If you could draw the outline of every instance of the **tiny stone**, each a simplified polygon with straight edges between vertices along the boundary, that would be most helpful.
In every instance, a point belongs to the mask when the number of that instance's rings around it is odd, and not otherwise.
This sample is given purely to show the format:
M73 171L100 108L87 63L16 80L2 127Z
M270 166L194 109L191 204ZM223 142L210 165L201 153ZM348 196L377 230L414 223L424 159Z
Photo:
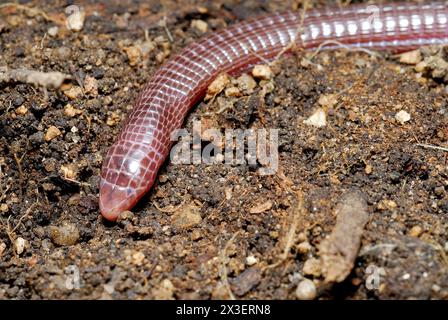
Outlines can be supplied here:
M420 50L414 50L412 51L406 52L400 55L399 61L402 63L410 65L415 65L419 63L422 59L422 56Z
M312 247L309 242L302 242L297 245L297 249L298 253L302 254L306 254L310 252L312 248Z
M86 94L90 94L91 96L96 97L98 94L98 83L96 79L90 76L86 76L84 80L84 89Z
M300 232L297 237L297 241L300 242L304 242L308 241L308 240L307 236L305 232Z
M59 29L58 26L52 26L54 27L50 27L47 32L49 36L54 37L58 34Z
M203 236L200 230L199 229L195 229L195 231L194 229L191 235L191 239L192 241L196 241L202 238Z
M218 94L225 88L230 81L228 74L222 73L208 86L207 91L207 95L208 99L209 99Z
M246 257L246 264L249 266L251 266L257 263L258 261L253 255L249 255L251 256Z
M126 221L131 221L133 219L134 215L134 213L130 211L123 211L118 215L117 220L116 222L118 223Z
M5 213L9 211L9 208L7 204L4 203L0 205L0 213Z
M321 274L321 262L319 259L313 258L309 258L311 259L306 260L303 267L303 274L306 275L310 275L315 277L319 277Z
M225 90L225 95L228 97L237 97L241 96L241 91L236 87L230 87Z
M69 98L73 100L74 100L82 96L83 92L81 87L78 86L74 86L69 89L63 92Z
M197 30L201 33L204 33L208 31L208 25L205 21L201 20L192 20L191 25L191 27Z
M441 288L439 285L435 284L434 284L431 289L433 290L431 291L438 292L442 289ZM1 257L1 253L0 255Z
M145 258L145 255L141 252L137 252L132 255L132 263L135 265L140 266L142 265Z
M82 30L84 23L85 18L85 14L83 10L78 7L77 8L77 9L72 11L70 15L67 18L66 25L68 29L76 32Z
M401 110L395 115L395 119L401 123L404 123L410 120L411 118L410 114L407 112L403 110Z
M417 225L413 227L412 227L410 231L408 233L409 236L414 237L416 238L420 236L423 231L422 227Z
M15 241L14 243L16 252L19 255L21 255L25 250L28 245L28 241L22 238L23 237L18 237Z
M65 223L60 226L51 226L50 229L51 238L54 243L61 246L68 246L76 244L80 236L79 231L76 225L71 223Z
M44 137L45 141L50 141L59 136L62 134L60 130L56 127L54 126L50 126L47 131Z
M198 208L193 205L188 205L190 206L185 206L183 207L177 212L172 216L172 222L174 226L175 227L181 229L189 229L199 224L202 220L202 218L199 212Z
M166 300L173 299L173 296L175 288L171 281L168 279L164 279L157 287L153 288L152 292L154 296L154 299L159 300Z
M304 124L317 127L322 127L326 126L326 114L324 110L320 108L318 108L309 118L303 121Z
M252 75L256 78L266 80L272 79L271 78L274 76L270 67L266 65L255 65L252 71Z
M437 196L442 196L444 194L445 190L446 189L442 186L439 186L435 188L434 191Z
M16 114L20 115L24 115L28 113L28 109L23 105L19 107L15 110Z
M317 294L316 286L314 285L313 281L312 281L308 279L303 279L298 285L296 291L296 295L299 300L313 300L316 298Z
M257 83L256 82L250 75L244 74L237 79L238 87L242 89L243 90L252 90L256 87Z
M64 114L69 117L73 117L82 113L82 111L75 108L70 104L67 104L64 108Z

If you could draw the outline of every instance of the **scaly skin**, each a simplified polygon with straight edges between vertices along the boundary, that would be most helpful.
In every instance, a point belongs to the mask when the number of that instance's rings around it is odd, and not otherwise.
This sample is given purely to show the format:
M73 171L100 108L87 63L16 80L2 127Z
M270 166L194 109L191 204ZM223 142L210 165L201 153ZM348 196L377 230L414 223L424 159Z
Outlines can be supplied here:
M425 45L448 43L448 3L436 2L423 4L400 3L379 5L374 8L366 5L355 5L344 8L330 8L311 10L306 13L300 37L296 36L301 17L301 12L276 13L240 23L208 35L187 47L161 67L150 79L140 94L133 109L116 141L109 150L103 164L101 175L99 204L101 212L106 219L114 221L122 211L131 209L137 202L152 186L160 167L169 153L172 144L170 137L173 130L180 128L189 109L204 96L206 88L219 73L226 72L236 74L259 62L261 58L269 60L295 40L297 46L312 49L331 39L347 46L401 52ZM333 44L332 48L339 47Z

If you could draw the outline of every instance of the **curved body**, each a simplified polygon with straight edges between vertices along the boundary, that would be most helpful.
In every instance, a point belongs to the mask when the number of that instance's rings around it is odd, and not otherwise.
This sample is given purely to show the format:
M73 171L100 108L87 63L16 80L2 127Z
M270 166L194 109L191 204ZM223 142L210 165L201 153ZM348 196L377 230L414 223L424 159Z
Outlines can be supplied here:
M99 201L101 213L108 220L115 220L122 211L131 209L137 202L153 185L157 172L169 153L172 143L170 139L172 131L180 128L188 111L200 99L204 96L206 89L219 73L226 72L235 74L259 62L261 57L265 59L271 59L294 40L299 47L309 49L314 48L329 40L335 40L347 46L360 47L398 52L408 50L425 45L448 43L448 1L422 4L401 3L385 4L376 6L356 5L343 8L333 8L310 10L306 13L300 35L296 36L301 17L301 12L278 13L239 23L209 35L190 45L163 65L149 80L140 94L133 109L116 141L109 150L102 166Z

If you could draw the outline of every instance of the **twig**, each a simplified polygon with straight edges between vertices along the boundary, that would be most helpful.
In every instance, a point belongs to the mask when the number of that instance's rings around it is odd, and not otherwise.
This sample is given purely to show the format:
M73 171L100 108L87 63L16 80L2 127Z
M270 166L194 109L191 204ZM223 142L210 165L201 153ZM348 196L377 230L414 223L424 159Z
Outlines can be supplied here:
M323 42L316 48L316 49L309 59L310 60L314 59L316 56L323 48L324 47L329 44L334 44L343 48L349 51L358 51L366 53L372 56L379 57L382 55L378 53L364 48L356 48L350 47L338 41L334 40L328 40Z
M20 158L17 155L9 145L9 147L11 152L18 168L19 174L19 184L20 198L22 198L23 194L23 188L24 174L21 163L24 158L26 154L26 150L24 153Z
M18 82L25 83L37 86L41 86L47 88L53 88L58 89L66 79L70 79L73 78L69 75L58 72L42 72L33 70L23 69L10 69L7 67L0 67L0 82Z
M295 241L295 236L296 232L300 219L303 215L304 208L303 207L303 197L301 192L296 192L297 198L297 204L294 208L292 216L292 221L286 237L285 248L284 246L283 252L280 257L279 261L265 267L264 270L274 268L278 266L284 262L287 258L290 251Z
M448 152L448 148L438 146L434 145L425 144L419 143L418 143L415 145L428 149L432 149Z
M221 268L221 275L220 273L221 280L226 288L228 293L231 300L236 300L236 299L231 289L230 285L228 281L226 262L227 258L227 251L230 245L234 240L236 238L240 231L237 231L230 239L226 244L222 251L220 252Z
M45 20L54 22L56 21L49 16L48 17L47 13L37 8L31 8L17 3L9 2L10 3L5 3L0 5L0 9L7 7L14 7L20 10L26 11L30 13L30 15L41 15Z
M13 246L14 250L14 254L17 255L16 249L14 244L16 239L16 235L15 233L22 223L22 222L25 218L29 216L33 209L39 204L39 200L37 199L26 211L19 219L15 226L12 229L10 224L11 214L8 218L6 224L6 232L10 241Z
M167 20L166 16L162 16L164 17L159 21L159 26L163 28L167 36L170 43L173 43L174 41L174 40L167 26Z
M284 53L292 49L296 44L297 38L301 36L300 35L302 32L304 22L306 14L307 9L309 4L309 0L305 0L303 3L303 7L300 20L297 28L293 38L290 43L279 52L275 57L271 63L271 65L275 63Z

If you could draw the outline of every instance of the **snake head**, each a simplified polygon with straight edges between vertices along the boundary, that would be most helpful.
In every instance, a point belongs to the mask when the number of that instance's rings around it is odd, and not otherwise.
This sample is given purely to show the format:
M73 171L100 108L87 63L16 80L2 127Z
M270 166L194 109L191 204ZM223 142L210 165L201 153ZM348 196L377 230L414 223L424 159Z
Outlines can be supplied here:
M101 171L101 175L99 201L100 211L104 218L110 221L115 221L122 212L131 209L138 201L151 187L154 181L158 168L157 163L160 163L154 152L147 148L124 141L119 141L109 149Z

